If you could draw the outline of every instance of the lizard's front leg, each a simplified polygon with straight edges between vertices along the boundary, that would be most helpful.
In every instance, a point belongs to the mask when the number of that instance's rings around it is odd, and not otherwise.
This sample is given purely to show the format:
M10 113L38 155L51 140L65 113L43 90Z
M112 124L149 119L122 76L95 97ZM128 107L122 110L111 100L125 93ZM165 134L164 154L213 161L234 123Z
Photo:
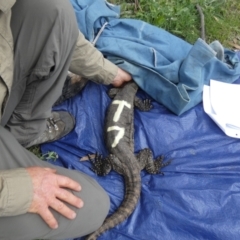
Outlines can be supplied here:
M150 111L153 107L153 106L150 99L147 99L143 100L136 96L135 97L134 102L135 108L136 106L139 110L144 111Z

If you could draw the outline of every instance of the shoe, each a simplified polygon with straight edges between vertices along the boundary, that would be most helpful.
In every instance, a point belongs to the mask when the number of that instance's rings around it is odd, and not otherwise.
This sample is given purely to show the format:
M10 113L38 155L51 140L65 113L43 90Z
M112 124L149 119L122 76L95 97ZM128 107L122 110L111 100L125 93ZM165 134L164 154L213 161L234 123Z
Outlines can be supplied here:
M52 116L46 120L46 130L37 138L33 140L28 143L22 145L26 148L28 148L32 146L37 145L44 143L51 142L55 141L63 137L69 133L74 128L75 124L75 120L73 116L69 113L65 111L59 111L55 112L52 112Z
M63 87L62 94L54 104L54 106L58 105L64 101L74 96L78 93L84 88L88 81L87 79L81 77L81 76L74 74L70 72L69 72Z

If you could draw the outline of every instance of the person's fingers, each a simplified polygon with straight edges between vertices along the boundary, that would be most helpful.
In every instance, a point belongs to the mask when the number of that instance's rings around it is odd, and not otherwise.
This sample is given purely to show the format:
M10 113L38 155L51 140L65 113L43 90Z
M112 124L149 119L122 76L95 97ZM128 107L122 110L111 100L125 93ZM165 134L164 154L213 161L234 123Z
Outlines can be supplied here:
M57 193L56 191L56 194L55 194L57 198L72 205L73 206L78 207L76 208L81 208L83 205L83 201L79 198L70 192L64 189L59 189Z
M132 76L127 72L123 70L120 68L118 68L117 74L114 79L113 78L112 85L115 87L122 87L124 83L128 82L132 80Z
M76 217L76 213L71 209L69 207L68 208L66 204L61 201L57 199L50 205L50 207L58 212L62 215L69 219L74 219Z
M55 218L51 212L48 208L48 207L44 208L40 208L38 212L38 213L50 228L54 229L58 228L58 224Z
M54 229L58 227L58 223L49 209L50 207L58 212L62 215L69 219L73 219L76 217L76 213L68 207L66 203L79 208L83 206L83 201L68 190L80 191L81 187L79 183L65 176L60 175L56 174L56 170L52 168L31 167L27 169L32 179L34 192L33 197L32 203L27 212L38 213L50 228Z
M71 189L76 191L80 191L81 189L81 187L79 183L69 178L64 176L58 175L57 178L57 182L60 187L63 187Z

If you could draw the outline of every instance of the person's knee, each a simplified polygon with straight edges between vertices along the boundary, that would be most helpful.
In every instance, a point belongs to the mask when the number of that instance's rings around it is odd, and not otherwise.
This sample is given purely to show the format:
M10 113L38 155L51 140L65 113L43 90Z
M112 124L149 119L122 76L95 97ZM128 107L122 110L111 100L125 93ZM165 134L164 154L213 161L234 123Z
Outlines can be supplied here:
M95 180L86 174L71 170L66 172L65 171L65 175L71 178L80 183L82 189L80 192L76 192L76 196L82 199L84 203L83 207L79 209L75 209L77 214L77 216L74 220L70 220L71 224L70 225L68 220L68 234L66 231L63 236L70 237L78 237L90 234L99 228L103 223L108 214L110 206L110 202L108 194L105 191Z
M18 0L12 9L13 13L13 19L16 19L16 21L22 21L26 23L30 21L36 26L40 29L42 28L44 29L52 24L61 24L61 27L66 26L70 29L74 30L78 37L78 28L75 13L70 1L62 0L44 0L40 1L36 0L35 1L31 0Z
M14 6L14 8L18 8L22 11L20 12L27 10L27 9L39 14L44 14L43 16L46 14L51 13L51 15L60 10L61 11L67 11L68 14L71 13L70 17L75 15L73 8L70 2L65 0L44 0L40 1L36 0L18 0Z

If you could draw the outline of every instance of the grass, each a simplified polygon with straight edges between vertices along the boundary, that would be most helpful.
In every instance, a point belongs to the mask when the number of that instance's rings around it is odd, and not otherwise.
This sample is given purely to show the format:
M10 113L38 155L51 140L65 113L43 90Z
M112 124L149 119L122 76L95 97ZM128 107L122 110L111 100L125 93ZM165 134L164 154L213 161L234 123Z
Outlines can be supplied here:
M240 49L240 1L236 0L139 0L136 10L136 5L133 1L125 0L111 0L112 3L121 5L121 18L133 18L142 20L166 30L192 44L200 37L200 15L196 8L196 4L200 4L205 17L205 21L206 41L209 43L215 40L219 40L225 47L231 48L235 47Z
M36 146L30 147L28 150L32 152L34 154L39 158L42 160L50 160L54 161L58 158L58 154L56 152L50 151L46 153L42 154L41 151L40 146L38 145Z

